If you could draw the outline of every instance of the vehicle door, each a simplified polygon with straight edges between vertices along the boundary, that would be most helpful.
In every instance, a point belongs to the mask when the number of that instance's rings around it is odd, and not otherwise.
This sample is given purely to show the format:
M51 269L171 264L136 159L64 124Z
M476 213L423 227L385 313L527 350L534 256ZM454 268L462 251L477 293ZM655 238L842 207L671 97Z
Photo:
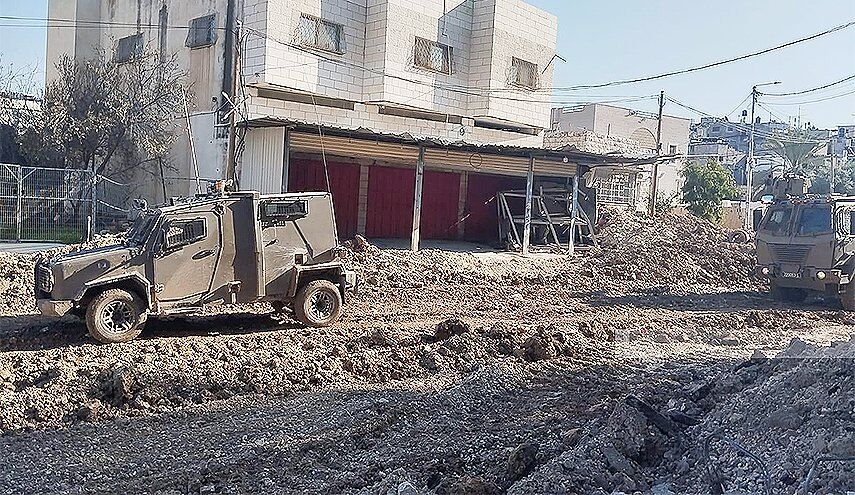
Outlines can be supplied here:
M220 230L220 217L211 211L184 213L165 219L161 226L160 236L153 266L156 296L159 302L169 305L190 305L202 302L211 291L213 279L221 253Z
M840 253L835 256L835 264L847 261L855 254L855 205L844 203L837 208L835 216L835 230L840 243Z

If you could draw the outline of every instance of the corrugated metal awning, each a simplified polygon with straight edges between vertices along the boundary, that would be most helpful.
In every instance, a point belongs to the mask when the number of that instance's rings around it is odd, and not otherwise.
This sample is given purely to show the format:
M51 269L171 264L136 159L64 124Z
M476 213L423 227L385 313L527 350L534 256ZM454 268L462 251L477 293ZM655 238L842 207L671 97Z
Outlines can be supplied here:
M319 153L323 151L331 155L359 159L368 159L415 166L418 156L418 146L413 144L396 143L342 136L313 134L306 132L290 132L291 149L298 152ZM425 166L429 168L463 172L488 173L513 176L525 176L529 165L529 158L518 156L476 152L454 149L425 147ZM564 177L575 175L578 168L576 164L557 160L535 158L535 174Z

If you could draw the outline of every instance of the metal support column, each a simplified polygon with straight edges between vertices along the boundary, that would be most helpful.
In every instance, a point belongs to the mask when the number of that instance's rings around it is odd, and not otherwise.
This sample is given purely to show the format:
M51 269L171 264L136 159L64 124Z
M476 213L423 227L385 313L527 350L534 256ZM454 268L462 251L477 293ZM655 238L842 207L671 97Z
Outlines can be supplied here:
M525 256L529 251L531 223L533 187L534 167L534 157L530 155L526 181L525 211L524 218L524 224L522 246L522 252Z
M414 202L411 241L411 251L418 251L420 239L420 222L422 198L422 192L424 173L424 147L420 146L416 168Z
M573 190L572 195L571 216L569 240L569 256L575 256L575 237L577 220L579 213L579 206L578 189L579 185L578 176L578 172L573 177Z
M23 218L22 220L23 210L22 200L23 192L23 167L19 166L17 168L17 182L16 215L16 239L19 243L22 239L22 230Z

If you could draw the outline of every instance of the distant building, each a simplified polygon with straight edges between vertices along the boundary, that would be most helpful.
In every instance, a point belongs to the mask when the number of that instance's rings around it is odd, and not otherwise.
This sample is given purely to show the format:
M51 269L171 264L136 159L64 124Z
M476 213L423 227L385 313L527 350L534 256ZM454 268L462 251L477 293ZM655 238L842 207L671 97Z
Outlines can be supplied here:
M656 138L658 123L658 115L600 103L589 103L580 106L553 108L551 114L551 145L571 144L585 151L600 153L619 153L630 156L647 157L656 155ZM691 120L680 117L663 115L662 121L660 155L675 156L674 160L661 163L658 167L657 194L660 200L676 199L680 186L679 172L684 156L688 151ZM611 203L631 205L641 211L646 211L652 189L652 165L633 172L615 169L610 177L603 177L598 188L600 198L612 198Z
M603 136L615 137L633 140L641 145L641 147L655 152L655 146L658 120L655 114L599 103L588 103L580 106L553 108L551 115L551 129L566 132L590 131ZM691 119L673 116L663 115L661 137L661 154L666 155L686 154L688 148Z

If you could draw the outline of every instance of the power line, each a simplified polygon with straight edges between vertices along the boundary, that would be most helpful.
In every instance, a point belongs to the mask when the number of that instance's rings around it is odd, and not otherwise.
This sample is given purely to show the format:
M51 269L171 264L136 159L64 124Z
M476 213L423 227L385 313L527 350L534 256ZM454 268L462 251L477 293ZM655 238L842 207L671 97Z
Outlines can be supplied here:
M785 106L804 105L826 101L844 97L850 95L855 94L855 89L847 90L846 92L825 97L816 99L800 101L790 102L765 102L769 105L776 106Z
M848 81L855 80L855 74L854 74L847 77L834 82L813 88L795 92L781 93L758 93L764 96L769 96L778 97L799 95L813 92L829 88L834 86Z
M781 44L773 47L727 59L694 67L667 72L655 75L596 84L571 86L563 88L558 87L550 89L570 91L584 89L591 89L642 82L654 80L703 70L758 56L818 38L824 36L855 26L855 21L851 21L818 33Z
M677 105L706 117L712 118L717 122L734 128L744 133L749 131L750 125L732 122L720 117L715 116L674 99L670 97L666 97L668 100ZM823 142L828 140L828 138L811 140L798 140L786 139L786 137L779 134L761 131L755 128L754 135L768 139L772 139L783 142L794 144L810 144Z

